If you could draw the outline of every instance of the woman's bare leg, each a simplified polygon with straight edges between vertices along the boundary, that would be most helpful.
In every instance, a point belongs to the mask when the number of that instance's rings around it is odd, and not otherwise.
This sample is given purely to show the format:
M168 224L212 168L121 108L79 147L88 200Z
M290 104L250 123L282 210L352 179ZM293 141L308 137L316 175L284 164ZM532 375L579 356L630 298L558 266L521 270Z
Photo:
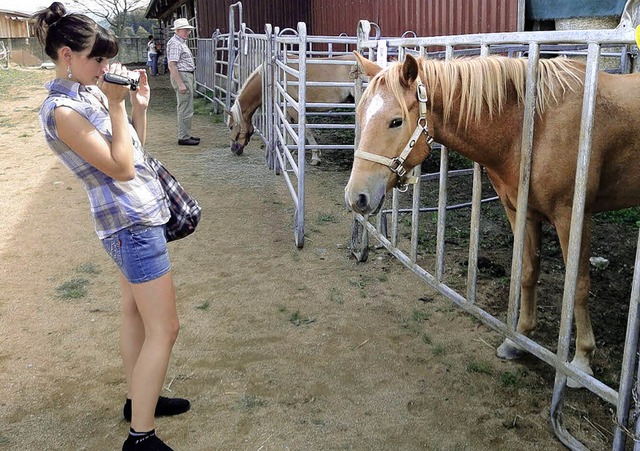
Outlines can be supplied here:
M141 349L144 342L145 329L139 312L129 283L121 273L120 281L122 296L122 303L123 315L120 336L120 352L123 363L127 385L127 397L131 398L132 387L131 387L133 371Z
M123 286L124 311L123 326L121 337L121 348L129 394L132 400L132 414L131 427L137 431L148 431L154 428L154 412L164 381L173 345L178 335L179 327L175 298L175 292L171 273L167 273L159 278L142 284L131 284L125 281L127 286Z

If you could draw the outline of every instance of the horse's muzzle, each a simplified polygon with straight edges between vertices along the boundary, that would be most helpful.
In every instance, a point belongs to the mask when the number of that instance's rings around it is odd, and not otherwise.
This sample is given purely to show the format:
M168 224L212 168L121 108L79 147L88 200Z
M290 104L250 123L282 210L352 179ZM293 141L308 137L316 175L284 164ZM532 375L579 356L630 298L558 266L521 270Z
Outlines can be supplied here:
M359 193L352 199L346 193L345 198L347 207L354 212L365 216L368 215L373 215L377 214L380 210L383 204L385 195L384 194L375 207L370 204L370 195L363 193Z
M241 155L243 152L245 146L235 141L234 140L231 144L231 150L234 154L239 155Z

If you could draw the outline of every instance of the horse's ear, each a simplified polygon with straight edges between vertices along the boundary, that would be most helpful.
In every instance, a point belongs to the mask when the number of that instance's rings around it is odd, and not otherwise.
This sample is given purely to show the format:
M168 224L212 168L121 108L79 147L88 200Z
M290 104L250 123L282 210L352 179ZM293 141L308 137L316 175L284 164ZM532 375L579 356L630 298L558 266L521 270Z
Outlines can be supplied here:
M410 54L407 54L404 61L402 68L402 78L401 83L406 87L411 86L414 81L418 78L419 69L417 60Z
M360 67L365 75L372 77L382 70L382 68L373 62L369 60L360 54L356 51L353 52L357 59Z

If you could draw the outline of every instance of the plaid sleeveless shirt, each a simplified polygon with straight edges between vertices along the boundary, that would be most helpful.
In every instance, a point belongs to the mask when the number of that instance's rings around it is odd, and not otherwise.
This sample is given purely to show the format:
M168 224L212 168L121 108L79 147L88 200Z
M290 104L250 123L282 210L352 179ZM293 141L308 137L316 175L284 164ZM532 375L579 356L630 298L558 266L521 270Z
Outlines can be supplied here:
M55 108L63 106L72 109L83 116L110 142L112 141L112 128L104 94L95 86L88 87L66 79L56 79L44 85L50 91L40 110L40 122L48 145L66 166L81 180L88 195L96 234L102 239L124 228L134 225L164 225L170 217L167 200L156 174L146 161L145 154L135 129L129 124L130 132L133 138L135 177L130 181L118 181L105 174L87 162L64 143L58 136L54 114Z

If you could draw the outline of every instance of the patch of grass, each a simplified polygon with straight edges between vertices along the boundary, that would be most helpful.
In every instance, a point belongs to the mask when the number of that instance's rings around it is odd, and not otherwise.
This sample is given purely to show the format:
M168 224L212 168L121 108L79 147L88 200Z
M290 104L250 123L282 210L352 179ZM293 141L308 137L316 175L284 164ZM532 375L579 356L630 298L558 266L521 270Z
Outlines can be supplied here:
M310 324L316 321L315 318L307 317L303 317L300 313L298 309L297 311L296 311L290 315L289 320L293 325L298 326L303 325Z
M215 111L214 106L212 102L205 98L195 98L194 101L194 115L215 116Z
M87 287L89 283L88 279L78 278L74 278L59 285L56 289L59 298L68 300L69 299L77 299L85 297L87 293Z
M355 279L353 278L348 280L348 283L353 286L357 288L362 289L365 287L366 287L366 282L361 279L363 278L357 279Z
M0 120L0 127L5 128L13 128L17 127L17 123L13 122L11 118L3 118L1 119Z
M446 350L445 346L441 344L438 344L434 346L432 350L432 354L435 356L442 356L446 354Z
M422 341L427 344L432 344L432 339L430 335L425 332L423 332L421 336Z
M318 224L329 223L336 223L339 221L338 220L335 215L327 213L318 213L317 220L316 220Z
M101 271L99 267L93 263L89 262L87 262L80 264L76 269L76 271L82 273L95 275L100 274Z
M358 289L361 297L366 299L367 295L366 289L369 284L375 280L371 277L362 275L358 278L353 278L348 280L348 283Z
M278 312L283 313L284 313L288 310L287 309L285 305L279 305L278 308Z
M504 371L500 373L499 378L501 386L508 388L522 388L527 385L526 380L527 374L526 370L520 369L515 371Z
M312 425L319 426L325 426L326 424L324 420L317 418L315 418L310 421L310 422Z
M337 304L342 305L344 304L344 299L343 295L340 290L334 287L332 287L329 292L329 300Z
M237 408L240 410L251 410L256 408L263 407L267 406L267 401L260 397L261 396L247 394L242 397L237 404Z
M475 373L491 375L492 373L492 369L491 365L485 362L472 361L467 364L467 371L471 373Z
M412 320L417 323L423 322L425 320L429 319L430 315L428 313L416 308L414 308L412 315Z
M196 309L204 311L206 311L209 309L210 305L210 300L207 299L201 304L197 306L196 305Z
M51 71L33 70L17 69L10 68L9 70L0 70L0 100L16 99L19 95L33 88L41 88L46 80L54 78L54 73Z
M594 220L605 223L630 224L640 226L640 207L633 207L615 211L606 212L602 212L594 215Z

